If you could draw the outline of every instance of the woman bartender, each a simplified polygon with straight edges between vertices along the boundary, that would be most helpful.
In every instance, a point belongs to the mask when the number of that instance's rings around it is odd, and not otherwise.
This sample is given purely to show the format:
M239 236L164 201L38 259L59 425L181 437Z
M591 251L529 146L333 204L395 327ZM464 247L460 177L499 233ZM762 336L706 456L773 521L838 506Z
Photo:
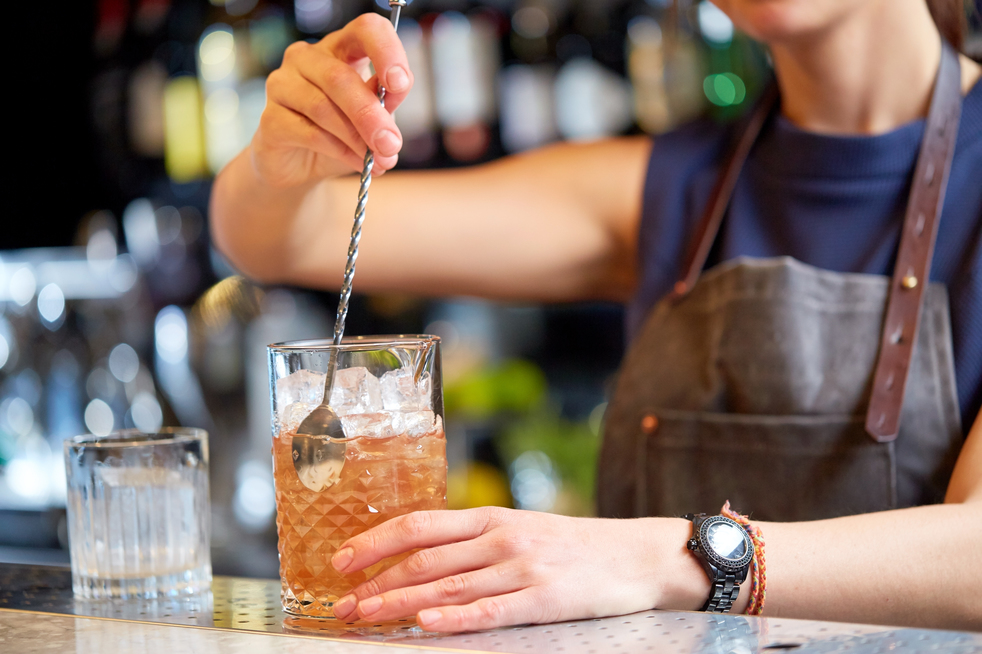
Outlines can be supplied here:
M335 604L337 616L382 620L414 614L425 629L450 631L628 613L653 607L745 611L752 593L718 571L702 518L646 517L719 512L724 499L753 514L753 526L766 535L767 615L966 628L982 628L982 418L982 88L979 66L946 44L960 45L962 0L716 0L740 29L769 45L777 87L735 128L695 124L660 137L559 145L460 171L398 172L374 182L358 272L360 290L473 295L514 300L565 301L600 298L628 302L633 336L609 413L600 473L600 510L610 521L495 509L410 514L353 538L332 559L336 569L352 572L398 552L423 548ZM394 166L402 141L391 115L413 84L400 42L383 16L365 15L315 44L295 43L267 82L268 104L253 142L217 178L211 207L215 242L243 272L261 280L331 288L339 281L355 201L365 144L374 149L376 176ZM368 59L387 89L386 110L378 106Z

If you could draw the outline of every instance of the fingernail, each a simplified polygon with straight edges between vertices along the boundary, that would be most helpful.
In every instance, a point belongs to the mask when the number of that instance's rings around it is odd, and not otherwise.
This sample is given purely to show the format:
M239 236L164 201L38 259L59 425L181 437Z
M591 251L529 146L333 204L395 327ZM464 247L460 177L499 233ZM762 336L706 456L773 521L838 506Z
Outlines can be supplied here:
M353 559L354 553L352 548L348 547L338 551L332 558L332 565L337 571L342 572L350 565Z
M392 156L398 152L400 145L400 141L396 135L391 130L383 130L376 134L375 141L375 150L384 156Z
M383 601L381 597L375 596L362 601L358 605L359 613L364 616L369 616L377 612L381 608Z
M435 623L441 619L442 615L440 611L432 609L421 610L417 615L417 622L423 626L426 626Z
M400 66L395 66L390 68L386 76L387 82L387 89L396 92L401 92L407 89L409 85L409 77L405 70Z
M356 598L352 595L346 595L340 599L334 604L333 609L335 616L340 619L344 619L353 612L357 604Z

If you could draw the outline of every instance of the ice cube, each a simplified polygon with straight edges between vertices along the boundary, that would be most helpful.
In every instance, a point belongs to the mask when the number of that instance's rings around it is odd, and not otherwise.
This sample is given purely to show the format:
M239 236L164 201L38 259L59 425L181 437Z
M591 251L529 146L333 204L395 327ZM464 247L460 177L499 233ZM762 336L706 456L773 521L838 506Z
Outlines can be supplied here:
M380 379L381 394L384 408L389 411L414 411L420 409L420 394L414 382L413 376L410 370L404 368L387 372Z
M417 384L417 388L420 399L420 409L425 410L432 410L432 381L429 372L423 372Z
M341 421L347 438L359 437L376 438L384 438L391 437L398 434L393 430L392 415L383 411L378 413L354 414L341 417Z
M300 479L304 486L316 492L320 492L337 483L340 477L344 462L343 460L337 460L330 459L308 466L303 467L299 474Z
M412 437L417 437L433 433L437 430L439 417L429 410L409 412L392 412L392 429L395 434L406 435Z
M430 409L431 383L429 373L423 372L418 383L414 382L413 373L409 370L404 368L387 372L381 377L380 382L383 404L385 409L391 411L413 411Z
M383 406L379 380L364 367L354 367L340 370L336 373L330 401L330 405L339 416L374 413L381 411Z
M300 370L276 381L277 405L281 412L284 408L293 403L302 403L314 406L319 405L323 398L325 377L324 373L308 370Z
M280 410L277 428L277 433L285 433L294 432L305 418L320 404L319 399L316 404L301 402L296 402L288 405Z

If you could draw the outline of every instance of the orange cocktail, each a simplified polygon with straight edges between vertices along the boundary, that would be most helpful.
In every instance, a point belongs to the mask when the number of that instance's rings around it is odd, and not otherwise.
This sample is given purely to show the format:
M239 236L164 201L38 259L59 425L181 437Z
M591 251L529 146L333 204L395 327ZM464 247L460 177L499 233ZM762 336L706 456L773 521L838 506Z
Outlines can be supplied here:
M364 570L342 576L331 566L330 559L345 540L389 519L415 511L446 508L446 444L442 418L442 395L439 390L439 359L435 337L416 337L409 343L391 336L353 340L340 346L339 365L330 404L340 416L346 435L343 465L324 486L302 482L294 465L292 438L299 423L319 401L318 392L322 393L324 375L316 371L324 361L309 354L315 343L285 344L269 347L274 419L273 457L283 609L291 614L315 617L333 617L333 604L342 596L377 573L401 561L406 555L388 558ZM378 356L380 346L386 354Z

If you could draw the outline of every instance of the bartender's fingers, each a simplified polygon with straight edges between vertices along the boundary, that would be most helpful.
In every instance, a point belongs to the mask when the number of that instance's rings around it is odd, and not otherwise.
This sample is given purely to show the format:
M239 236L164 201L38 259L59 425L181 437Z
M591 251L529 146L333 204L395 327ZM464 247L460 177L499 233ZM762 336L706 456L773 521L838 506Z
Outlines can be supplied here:
M257 170L268 182L278 186L287 186L305 181L312 175L333 176L360 169L362 159L337 138L329 134L305 117L278 104L270 103L262 115L260 126L252 142L253 160Z
M472 540L419 550L394 566L380 573L354 589L350 594L340 599L334 608L336 616L343 618L353 612L357 602L398 589L405 589L484 568L502 560L504 552L499 543L489 536L483 536ZM421 606L402 615L414 613Z
M258 154L263 155L270 154L274 150L282 151L283 156L289 158L289 161L276 160L275 166L310 165L308 158L320 155L343 162L344 166L353 170L361 170L361 157L354 152L338 138L322 129L307 117L281 105L269 103L260 120L261 128L257 139L253 142Z
M366 598L357 604L357 613L364 620L385 620L396 619L415 614L419 611L432 607L467 604L483 598L496 596L520 590L525 584L520 575L516 573L513 566L498 565L461 574L448 576L430 583L393 590Z
M346 63L353 64L366 58L371 61L378 75L378 79L386 89L386 107L391 112L401 104L413 85L413 77L404 48L389 19L374 13L367 13L359 16L347 24L344 28L329 35L318 44L318 48L330 50L337 58Z
M281 105L305 117L322 129L340 140L354 153L364 153L366 145L358 132L333 101L326 96L323 91L293 69L279 69L270 75L267 82L267 94L270 101Z
M306 117L280 105L269 103L261 119L261 127L253 141L254 160L261 173L271 183L289 186L291 177L300 182L306 179L312 174L321 177L331 177L351 171L361 172L363 165L364 153L355 153L336 137L322 129ZM376 155L373 175L380 175L393 167L398 160L398 156L384 157Z
M473 539L490 530L504 519L506 510L495 507L454 511L420 511L397 517L354 537L343 543L332 559L332 565L340 572L350 572L360 570L390 556L418 548L436 546Z
M316 49L313 45L298 41L289 47L284 56L284 67L295 70L317 87L334 103L353 125L361 137L374 151L386 156L394 156L401 148L402 140L393 118L380 103L374 91L351 66Z
M465 605L446 606L421 610L417 615L417 623L426 631L447 632L477 631L518 624L538 624L557 621L560 617L559 612L553 608L559 600L539 588L530 588L507 594L483 598Z

